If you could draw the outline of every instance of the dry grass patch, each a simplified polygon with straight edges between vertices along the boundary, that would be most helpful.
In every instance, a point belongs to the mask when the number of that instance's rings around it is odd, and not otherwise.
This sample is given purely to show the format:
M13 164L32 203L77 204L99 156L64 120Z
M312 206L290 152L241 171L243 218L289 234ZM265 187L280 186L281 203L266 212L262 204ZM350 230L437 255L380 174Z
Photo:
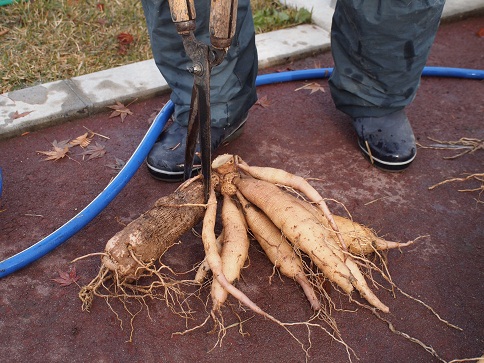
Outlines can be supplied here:
M102 2L94 1L64 0L44 0L42 1L24 1L0 7L0 93L6 92L48 82L75 77L81 75L152 58L141 1L115 0ZM310 21L310 15L303 16L302 11L288 10L277 2L264 0L253 0L252 5L254 14L260 19L256 28L258 33Z

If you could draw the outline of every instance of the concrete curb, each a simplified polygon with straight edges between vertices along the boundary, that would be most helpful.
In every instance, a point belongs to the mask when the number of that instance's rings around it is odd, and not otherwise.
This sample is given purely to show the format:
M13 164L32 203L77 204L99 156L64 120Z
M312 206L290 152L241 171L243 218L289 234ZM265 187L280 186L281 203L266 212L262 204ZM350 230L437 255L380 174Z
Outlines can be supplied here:
M107 70L36 86L3 94L0 97L0 140L20 135L26 132L50 126L76 118L84 117L105 110L107 106L120 102L130 102L135 99L141 100L163 93L169 92L169 88L165 80L160 74L153 59ZM259 57L259 67L262 69L330 49L330 29L335 0L285 0L287 4L298 8L303 7L313 11L314 25L303 25L288 29L257 35L256 40ZM447 0L444 10L443 20L463 16L476 11L484 9L484 0Z

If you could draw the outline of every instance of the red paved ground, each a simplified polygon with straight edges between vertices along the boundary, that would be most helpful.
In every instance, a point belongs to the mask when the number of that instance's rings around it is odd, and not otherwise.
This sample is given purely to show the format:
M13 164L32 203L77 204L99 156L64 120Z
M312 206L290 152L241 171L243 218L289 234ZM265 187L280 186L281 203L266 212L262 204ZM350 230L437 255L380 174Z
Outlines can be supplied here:
M403 241L429 234L402 253L393 250L388 257L389 267L394 280L400 288L434 307L442 316L461 327L463 331L454 330L441 323L425 308L399 294L394 298L383 289L376 292L392 311L387 317L396 327L432 346L444 360L482 356L484 347L483 288L483 205L476 202L479 193L463 193L457 189L479 187L478 183L448 184L431 191L427 187L448 178L483 171L482 151L453 160L442 159L455 152L419 149L417 160L404 174L388 174L371 167L360 155L346 116L335 110L328 92L295 91L304 81L260 87L259 94L272 101L269 107L254 106L243 136L219 151L239 154L251 164L280 167L300 175L321 179L312 183L327 197L342 202L357 221L370 226L389 239ZM233 309L245 320L243 336L234 328L229 329L221 346L214 347L216 336L210 333L211 324L183 336L171 335L186 328L185 321L176 316L160 301L148 301L134 322L133 343L127 343L130 331L129 322L119 303L112 301L124 322L122 326L103 300L95 299L91 313L82 312L76 285L61 287L53 281L59 270L66 271L72 259L89 253L102 251L106 241L128 222L150 207L158 198L171 192L177 186L152 180L143 166L116 199L84 229L44 258L0 281L0 350L3 362L187 362L191 361L206 362L303 362L305 358L300 346L280 327L233 304ZM114 174L106 167L115 157L127 160L147 130L149 116L168 99L164 96L129 106L134 114L121 123L119 118L108 119L109 112L0 142L0 159L4 174L4 189L0 217L0 260L13 255L54 231L90 202L106 185ZM428 136L443 140L456 140L462 137L484 138L483 82L470 80L426 78L422 82L417 98L408 110L419 142L429 144ZM343 337L362 362L427 362L438 361L421 347L389 331L388 327L365 309L354 312L333 311ZM264 309L282 321L305 321L311 316L311 310L300 289L291 280L276 278L269 284L272 268L265 258L253 244L250 250L250 264L238 286ZM484 68L484 40L475 34L484 24L483 17L442 25L428 64L469 68ZM72 138L85 132L85 127L110 137L108 141L96 139L106 145L107 153L102 159L76 162L68 159L46 163L36 151L49 149L51 141ZM200 239L190 234L166 255L165 262L178 271L187 270L204 257ZM345 349L318 329L311 329L310 362L343 362L347 360ZM299 69L332 66L332 59L328 53L277 68ZM76 264L80 284L86 284L97 274L99 258L90 258ZM193 299L194 320L186 323L192 328L207 316L202 302ZM354 305L329 290L339 307L354 309ZM291 330L306 344L307 329L297 327ZM224 310L227 326L237 321L228 307ZM337 203L330 203L333 212L343 211ZM202 289L201 298L206 299L209 289ZM141 306L134 301L131 306L136 310ZM327 90L327 81L321 80L323 87Z

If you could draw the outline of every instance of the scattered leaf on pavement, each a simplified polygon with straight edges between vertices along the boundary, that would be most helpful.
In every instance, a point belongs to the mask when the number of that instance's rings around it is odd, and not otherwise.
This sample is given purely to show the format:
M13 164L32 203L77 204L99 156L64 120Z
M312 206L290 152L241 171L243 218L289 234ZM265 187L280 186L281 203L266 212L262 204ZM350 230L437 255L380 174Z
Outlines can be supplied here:
M94 135L95 134L90 134L86 132L86 133L70 141L70 146L76 146L78 145L82 147L82 148L86 148L91 142Z
M290 71L294 71L295 69L292 67L291 66L287 66L287 67L276 69L275 73L278 73Z
M47 156L48 157L42 160L52 160L56 161L63 158L67 155L69 151L69 147L68 144L69 140L65 140L58 143L55 139L52 143L53 149L49 151L38 151L36 152Z
M59 277L51 280L57 282L59 285L63 287L68 286L78 281L80 277L77 274L75 267L74 267L68 272L58 271Z
M97 142L96 141L95 145L89 145L84 152L83 152L79 155L82 155L84 160L84 156L88 155L89 156L87 160L89 160L102 157L106 152L105 147Z
M152 124L158 115L160 113L161 109L156 109L149 117L147 121L149 123L147 124ZM163 102L162 106L166 105Z
M28 111L20 113L18 111L14 111L16 112L11 116L12 120L14 120L19 118L24 117L31 113L32 112L34 111Z
M476 33L478 37L484 37L484 28L480 28L478 32Z
M129 104L126 106L118 101L117 100L115 105L108 106L108 108L115 110L110 114L109 118L120 116L122 122L127 116L128 115L133 115L132 111L128 108Z
M270 100L269 101L267 96L263 96L259 98L255 104L260 106L264 108L271 106L272 102Z
M312 94L318 91L325 92L324 88L318 83L312 82L314 83L310 83L306 84L303 86L296 89L294 90L297 91L305 89L311 90L310 94Z
M113 164L108 164L106 165L107 167L112 169L116 172L117 172L123 168L125 164L125 161L116 157L115 158L115 163Z

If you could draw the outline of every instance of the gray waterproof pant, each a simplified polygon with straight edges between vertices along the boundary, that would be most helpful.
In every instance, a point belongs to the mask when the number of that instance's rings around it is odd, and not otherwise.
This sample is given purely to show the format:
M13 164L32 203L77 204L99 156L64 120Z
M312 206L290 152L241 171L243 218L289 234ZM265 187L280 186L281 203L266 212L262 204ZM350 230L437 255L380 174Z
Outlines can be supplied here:
M404 108L413 100L420 82L420 77L436 34L445 0L338 0L333 18L332 29L332 52L335 64L334 71L329 82L332 97L337 108L353 117L372 116L382 116ZM256 101L255 79L257 75L257 56L254 29L249 0L239 0L236 34L224 62L213 69L211 78L212 124L223 127L239 120ZM172 21L167 0L142 0L155 61L172 90L171 98L175 105L175 120L187 125L193 79L187 68L192 63L184 51L183 45ZM209 43L208 25L210 0L195 0L197 15L196 38Z
M420 78L437 31L445 0L338 0L332 22L331 46L335 67L329 82L332 96L337 108L353 117L382 116L404 108L413 100L420 82Z
M225 127L240 120L257 100L255 81L257 74L258 59L255 44L255 32L249 0L239 0L236 33L224 61L219 65L213 68L211 76L211 110L212 126ZM183 125L187 125L188 121L193 82L193 77L186 69L193 64L184 51L181 37L177 32L170 13L168 0L142 0L148 30L153 54L157 66L172 90L171 99L175 105L174 120ZM195 0L196 14L196 29L195 34L197 39L209 44L209 22L210 0Z

